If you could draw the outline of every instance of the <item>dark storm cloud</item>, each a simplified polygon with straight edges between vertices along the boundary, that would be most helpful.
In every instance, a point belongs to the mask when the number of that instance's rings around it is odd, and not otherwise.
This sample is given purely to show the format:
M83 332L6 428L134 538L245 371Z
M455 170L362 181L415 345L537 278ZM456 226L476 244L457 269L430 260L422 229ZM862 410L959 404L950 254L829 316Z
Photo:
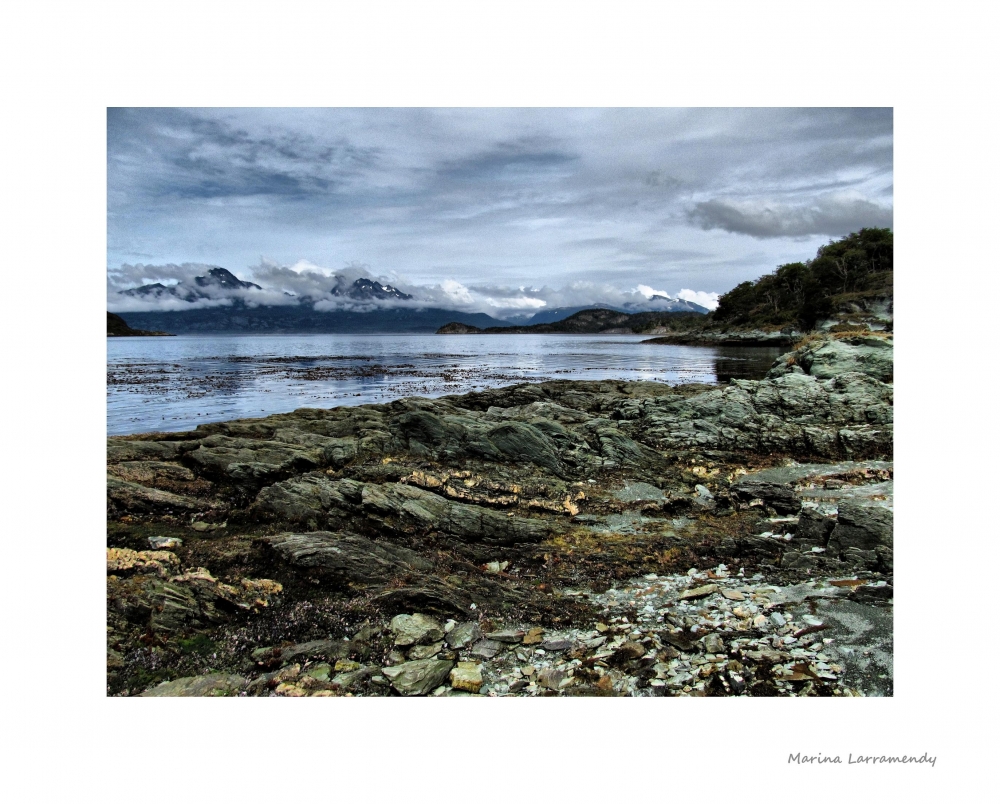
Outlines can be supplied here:
M594 302L637 293L636 287L721 292L784 263L810 257L829 238L866 226L892 225L892 110L882 109L113 109L108 111L108 292L116 292L128 273L121 266L219 265L265 286L264 265L331 275L347 263L368 264L372 274L402 287L427 289L423 296L454 303L534 305L518 288L546 287L604 294ZM485 284L510 288L510 294L468 290Z
M892 227L892 209L872 202L864 198L827 196L807 205L775 204L760 200L746 201L715 200L696 204L690 215L691 219L704 229L722 229L730 232L748 234L755 238L800 237L811 235L843 236L864 227Z

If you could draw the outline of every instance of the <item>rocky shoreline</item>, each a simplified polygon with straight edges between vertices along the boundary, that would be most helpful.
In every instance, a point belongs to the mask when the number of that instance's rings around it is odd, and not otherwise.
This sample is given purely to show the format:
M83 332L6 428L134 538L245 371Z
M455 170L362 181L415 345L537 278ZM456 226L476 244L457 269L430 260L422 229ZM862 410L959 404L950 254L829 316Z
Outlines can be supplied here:
M763 381L735 380L724 386L668 386L656 383L552 381L433 399L409 398L382 405L317 409L197 427L194 431L108 439L108 694L335 696L761 695L840 696L892 694L892 338L815 340L780 358Z
M649 334L659 336L647 339L643 343L710 346L790 346L802 338L802 334L793 330L783 331L748 330L736 329L723 331L719 330L702 329L674 332L663 330L652 330Z

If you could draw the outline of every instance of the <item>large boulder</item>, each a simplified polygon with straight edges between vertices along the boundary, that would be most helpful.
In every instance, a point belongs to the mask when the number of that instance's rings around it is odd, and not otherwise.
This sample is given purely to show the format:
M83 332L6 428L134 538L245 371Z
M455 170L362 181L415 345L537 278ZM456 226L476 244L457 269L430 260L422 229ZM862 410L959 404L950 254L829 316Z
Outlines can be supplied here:
M258 496L256 504L261 511L283 521L305 524L310 527L337 526L359 518L379 529L389 532L421 535L436 531L452 535L463 541L499 544L534 543L542 541L553 529L553 523L547 520L512 516L475 505L453 502L430 491L401 483L361 483L350 480L333 480L323 475L309 475L288 480L263 489Z
M828 379L843 374L854 372L862 373L884 382L893 382L893 343L891 339L872 336L862 336L848 339L834 339L814 341L793 352L779 357L767 377L774 378L799 371L819 379Z
M407 662L394 666L385 668L381 671L390 681L394 689L401 694L407 696L425 695L444 683L448 677L454 665L451 661L435 659L426 659Z

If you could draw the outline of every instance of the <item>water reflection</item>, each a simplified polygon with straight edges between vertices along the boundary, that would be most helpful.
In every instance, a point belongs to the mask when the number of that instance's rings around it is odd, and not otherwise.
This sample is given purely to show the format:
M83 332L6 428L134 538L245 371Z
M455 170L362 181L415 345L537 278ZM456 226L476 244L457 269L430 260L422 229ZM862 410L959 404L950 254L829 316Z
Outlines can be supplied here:
M715 354L715 371L718 383L726 383L733 379L747 379L754 380L763 378L777 358L787 350L780 347L770 346L721 346L714 348Z
M338 405L386 402L406 396L439 396L539 380L642 380L670 384L727 382L733 378L762 378L781 350L774 347L699 347L643 343L644 336L483 336L271 335L267 336L180 336L172 338L117 338L108 340L108 431L112 434L188 430L200 423L258 416L306 407L328 408Z

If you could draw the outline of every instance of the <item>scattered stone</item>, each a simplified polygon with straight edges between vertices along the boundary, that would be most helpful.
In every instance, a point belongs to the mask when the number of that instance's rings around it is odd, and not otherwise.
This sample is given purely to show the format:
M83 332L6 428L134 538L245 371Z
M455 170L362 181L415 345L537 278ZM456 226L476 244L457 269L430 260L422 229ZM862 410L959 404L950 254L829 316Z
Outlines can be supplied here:
M541 642L540 646L542 650L553 652L560 652L568 650L572 648L574 644L573 641L565 639L552 639Z
M745 596L737 590L731 589L723 589L721 593L727 599L733 601L741 601L745 600Z

